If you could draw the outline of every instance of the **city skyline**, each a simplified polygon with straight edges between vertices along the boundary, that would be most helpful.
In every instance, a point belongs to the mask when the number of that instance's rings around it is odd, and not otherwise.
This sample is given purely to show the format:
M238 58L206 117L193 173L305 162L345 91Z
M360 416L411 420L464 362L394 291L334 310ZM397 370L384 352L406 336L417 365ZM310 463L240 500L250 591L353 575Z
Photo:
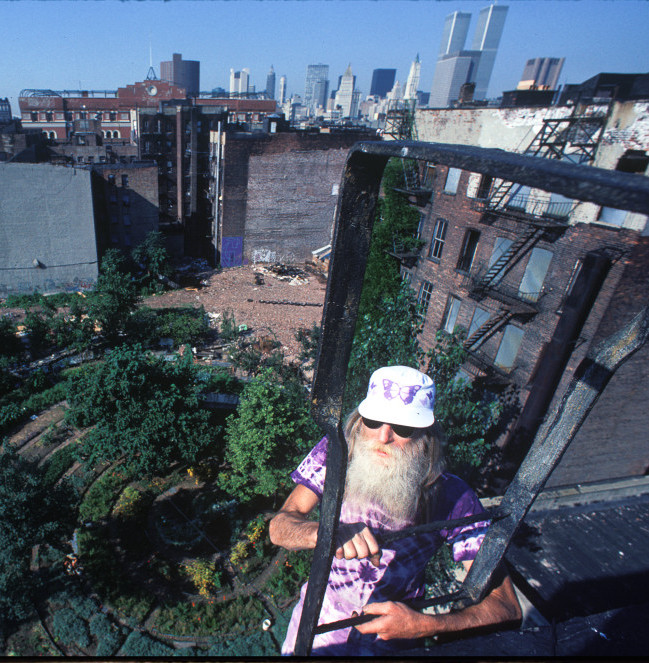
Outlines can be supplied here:
M421 71L419 90L429 92L440 46L445 17L454 11L472 12L470 32L474 32L478 13L490 2L439 2L312 0L304 2L195 1L149 2L1 2L0 19L12 29L0 45L3 74L0 85L0 97L9 97L13 114L18 114L18 94L25 88L112 90L145 79L150 62L160 77L160 62L171 59L173 53L182 53L184 59L201 61L201 90L228 86L230 69L250 69L250 84L263 91L271 63L278 77L287 76L287 93L303 96L307 65L321 62L329 65L332 84L351 65L364 99L369 93L373 69L396 68L396 78L404 88L412 60L420 53ZM526 2L508 1L509 11L488 91L490 98L516 87L528 59L539 57L566 57L559 83L579 83L602 71L626 73L649 71L644 39L649 20L646 2L590 0L575 1L533 0Z

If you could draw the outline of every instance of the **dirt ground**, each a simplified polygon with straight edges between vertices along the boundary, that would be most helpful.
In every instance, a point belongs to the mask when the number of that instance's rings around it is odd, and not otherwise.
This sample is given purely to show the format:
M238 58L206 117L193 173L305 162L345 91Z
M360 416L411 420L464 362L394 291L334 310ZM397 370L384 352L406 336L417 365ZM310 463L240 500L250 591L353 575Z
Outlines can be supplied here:
M184 306L204 306L207 313L223 315L224 311L231 311L237 324L245 324L254 335L262 336L272 330L281 344L287 359L296 356L299 351L299 344L294 337L299 328L311 328L314 323L320 324L326 289L326 277L315 269L300 267L296 277L275 274L267 267L257 265L230 268L203 276L204 285L198 288L184 288L148 298L143 303L153 308Z

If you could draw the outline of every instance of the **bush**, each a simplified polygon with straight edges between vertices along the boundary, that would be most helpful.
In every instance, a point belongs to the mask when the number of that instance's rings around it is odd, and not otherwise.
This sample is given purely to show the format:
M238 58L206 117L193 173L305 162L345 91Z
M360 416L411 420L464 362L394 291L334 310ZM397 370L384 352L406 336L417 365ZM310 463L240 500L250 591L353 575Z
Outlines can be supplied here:
M119 652L119 656L148 657L166 657L175 655L175 649L138 631L132 631L127 638Z
M53 618L52 627L55 640L59 640L68 646L77 645L82 648L88 647L90 643L88 627L86 621L77 615L75 611L69 608L63 608L56 611Z
M52 485L56 483L74 463L76 458L76 444L72 443L55 452L50 458L45 467L43 479L44 483L48 485Z
M119 467L107 470L97 481L95 481L86 493L79 509L79 521L82 522L99 520L108 516L115 501L120 488L124 483L130 480L129 474L125 472L123 468Z
M258 631L248 635L240 636L235 639L215 644L208 649L205 655L219 657L274 657L280 655L277 647L269 631Z

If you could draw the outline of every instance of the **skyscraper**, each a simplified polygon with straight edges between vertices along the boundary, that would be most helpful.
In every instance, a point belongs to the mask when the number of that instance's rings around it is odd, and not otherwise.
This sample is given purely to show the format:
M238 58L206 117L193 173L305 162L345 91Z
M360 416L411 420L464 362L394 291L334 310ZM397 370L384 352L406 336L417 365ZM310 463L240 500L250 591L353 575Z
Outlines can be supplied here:
M440 50L434 76L429 103L430 107L446 107L459 98L461 86L467 83L475 83L473 99L481 100L486 98L488 86L503 29L508 7L492 5L481 10L478 19L478 24L474 36L471 50L464 50L471 14L455 12L446 17Z
M162 61L160 65L161 79L172 83L186 89L189 96L198 95L200 88L200 61L183 60L181 54L174 53L171 61Z
M565 59L566 58L554 58L538 57L527 61L520 81L517 86L517 89L532 89L530 88L553 90L557 88L558 81Z
M417 53L416 60L412 62L409 74L407 80L404 95L404 100L412 100L417 98L417 90L419 83L421 67L419 56Z
M352 72L350 63L339 81L339 86L335 96L334 107L341 107L341 114L343 118L351 117L354 118L358 115L358 107L360 100L360 93L355 88L355 77Z
M280 106L286 102L287 90L287 79L285 75L280 76L279 89L279 99L278 99Z
M307 65L305 88L305 99L304 104L310 113L316 108L320 106L325 108L329 84L328 75L329 77L329 65L321 64Z
M236 71L231 68L230 73L230 96L244 96L248 94L249 88L249 77L250 71L248 68L244 68L240 71Z
M276 77L273 66L271 65L269 72L267 76L266 89L266 94L267 98L271 99L275 99L275 93Z
M508 7L494 4L481 10L478 17L478 23L472 45L472 50L481 52L474 81L476 85L473 99L486 99L488 87L504 26Z
M385 98L394 85L396 74L396 69L374 69L370 89L370 95L375 95L379 97Z

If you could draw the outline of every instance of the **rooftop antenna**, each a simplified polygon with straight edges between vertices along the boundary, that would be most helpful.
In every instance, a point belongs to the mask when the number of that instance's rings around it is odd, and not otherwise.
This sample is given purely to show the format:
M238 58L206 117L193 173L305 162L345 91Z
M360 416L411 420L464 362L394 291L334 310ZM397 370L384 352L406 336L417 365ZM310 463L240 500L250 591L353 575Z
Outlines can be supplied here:
M149 51L149 67L147 75L145 80L158 80L158 78L153 67L152 60L152 49L151 40L150 38Z

